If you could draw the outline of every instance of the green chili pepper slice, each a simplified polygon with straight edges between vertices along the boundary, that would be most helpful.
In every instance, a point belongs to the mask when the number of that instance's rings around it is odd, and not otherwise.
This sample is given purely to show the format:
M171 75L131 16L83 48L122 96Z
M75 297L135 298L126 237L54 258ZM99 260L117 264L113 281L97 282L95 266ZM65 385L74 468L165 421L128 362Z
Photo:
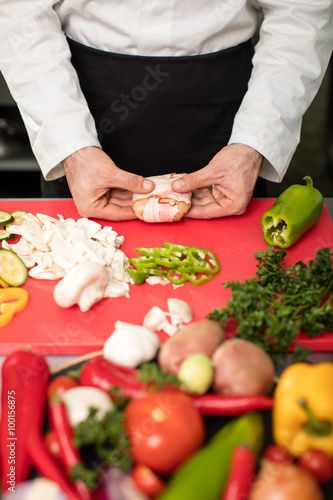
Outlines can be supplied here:
M193 273L189 272L183 272L182 274L186 281L189 281L195 285L200 285L204 283L204 282L211 281L213 278L213 274L201 274L194 272Z
M176 285L180 285L185 283L187 280L183 273L179 272L178 270L170 269L166 272L166 273L165 277L172 283Z
M211 274L215 274L220 271L220 266L216 257L213 252L205 248L189 247L188 252L188 257L193 263L193 270L198 273L202 272ZM207 261L206 255L209 259Z
M149 272L146 272L139 270L131 268L128 268L127 271L129 275L133 278L134 282L134 283L139 285L143 283L149 275Z

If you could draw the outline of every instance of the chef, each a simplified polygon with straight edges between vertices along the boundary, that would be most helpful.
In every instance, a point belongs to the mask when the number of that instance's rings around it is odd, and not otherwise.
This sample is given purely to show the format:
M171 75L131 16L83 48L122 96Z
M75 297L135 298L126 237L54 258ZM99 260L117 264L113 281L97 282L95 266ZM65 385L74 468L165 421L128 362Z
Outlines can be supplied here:
M61 0L0 0L0 68L25 122L32 148L43 174L43 194L48 197L72 196L80 215L113 220L135 219L131 206L133 193L149 193L155 185L146 176L175 172L189 174L173 182L174 191L193 192L191 209L185 216L195 218L211 218L244 213L253 194L261 195L260 184L264 179L277 182L282 180L299 141L302 116L315 96L325 73L333 46L332 0L181 0ZM252 39L257 32L260 38L253 48Z

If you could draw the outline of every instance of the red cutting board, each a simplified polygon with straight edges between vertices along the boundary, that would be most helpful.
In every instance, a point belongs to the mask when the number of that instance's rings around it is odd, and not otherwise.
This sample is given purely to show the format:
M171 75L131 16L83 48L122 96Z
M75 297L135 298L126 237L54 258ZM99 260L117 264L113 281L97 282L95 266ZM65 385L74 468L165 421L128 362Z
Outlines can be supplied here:
M175 297L187 301L194 313L194 320L201 320L214 308L224 307L231 291L223 287L224 281L243 280L254 276L256 271L256 261L253 254L260 249L267 250L267 245L262 238L260 221L262 214L274 203L272 199L252 199L246 214L206 221L185 219L177 223L161 224L149 224L138 220L125 222L97 221L103 225L111 225L118 234L125 236L125 241L121 248L128 257L136 256L135 247L163 245L165 241L208 248L216 254L221 265L221 271L209 282L197 287L189 283L175 289L170 285L149 285L131 286L130 297L103 299L88 312L82 313L77 306L67 309L58 308L53 299L53 290L56 282L29 278L24 286L29 293L29 303L25 310L16 315L10 324L0 329L0 354L7 354L15 349L29 345L35 350L45 355L73 354L78 355L101 349L105 341L113 331L116 319L135 324L141 324L145 315L152 306L157 305L167 312L167 297ZM306 262L313 258L320 247L333 247L333 225L325 206L323 212L315 226L288 250L285 262L288 266L299 260ZM76 219L80 217L72 200L2 200L0 204L0 209L5 211L24 210L33 213L43 213L55 217L59 214ZM307 339L303 334L298 340L316 351L333 351L333 334L326 333L315 339ZM161 340L166 338L165 334L161 334Z

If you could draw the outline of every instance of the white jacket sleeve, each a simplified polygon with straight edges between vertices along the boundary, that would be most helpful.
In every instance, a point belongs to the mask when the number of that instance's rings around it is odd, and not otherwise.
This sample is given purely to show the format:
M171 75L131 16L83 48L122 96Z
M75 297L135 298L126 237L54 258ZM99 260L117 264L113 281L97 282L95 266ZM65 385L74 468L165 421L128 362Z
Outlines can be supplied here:
M28 133L32 149L46 179L54 179L64 175L61 161L75 151L87 146L95 146L100 147L94 122L80 88L76 73L70 62L70 51L58 17L53 7L57 2L50 0L0 0L0 69L19 108Z
M245 143L262 153L265 159L259 176L272 181L281 182L300 139L300 134L302 117L318 91L328 65L333 45L333 0L258 0L256 5L263 10L264 16L260 31L259 41L255 48L252 73L247 92L235 118L232 134L229 143Z

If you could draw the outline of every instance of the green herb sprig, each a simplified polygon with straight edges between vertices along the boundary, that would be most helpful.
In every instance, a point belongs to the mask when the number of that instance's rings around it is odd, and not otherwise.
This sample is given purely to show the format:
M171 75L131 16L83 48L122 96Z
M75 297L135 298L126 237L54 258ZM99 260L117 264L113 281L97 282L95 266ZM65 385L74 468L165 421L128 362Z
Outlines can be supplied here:
M317 251L315 258L306 265L302 260L287 268L283 264L287 252L283 249L276 250L271 246L265 251L261 250L253 254L257 261L257 267L256 276L247 280L243 284L239 281L225 282L223 287L231 289L231 299L227 301L227 307L213 310L206 318L217 321L226 329L230 325L235 326L238 338L242 338L256 343L270 354L275 364L281 363L284 354L288 353L299 332L303 332L310 338L321 335L324 331L333 332L333 253L330 248L322 248ZM310 350L299 345L294 353L294 357L297 361L306 360Z

